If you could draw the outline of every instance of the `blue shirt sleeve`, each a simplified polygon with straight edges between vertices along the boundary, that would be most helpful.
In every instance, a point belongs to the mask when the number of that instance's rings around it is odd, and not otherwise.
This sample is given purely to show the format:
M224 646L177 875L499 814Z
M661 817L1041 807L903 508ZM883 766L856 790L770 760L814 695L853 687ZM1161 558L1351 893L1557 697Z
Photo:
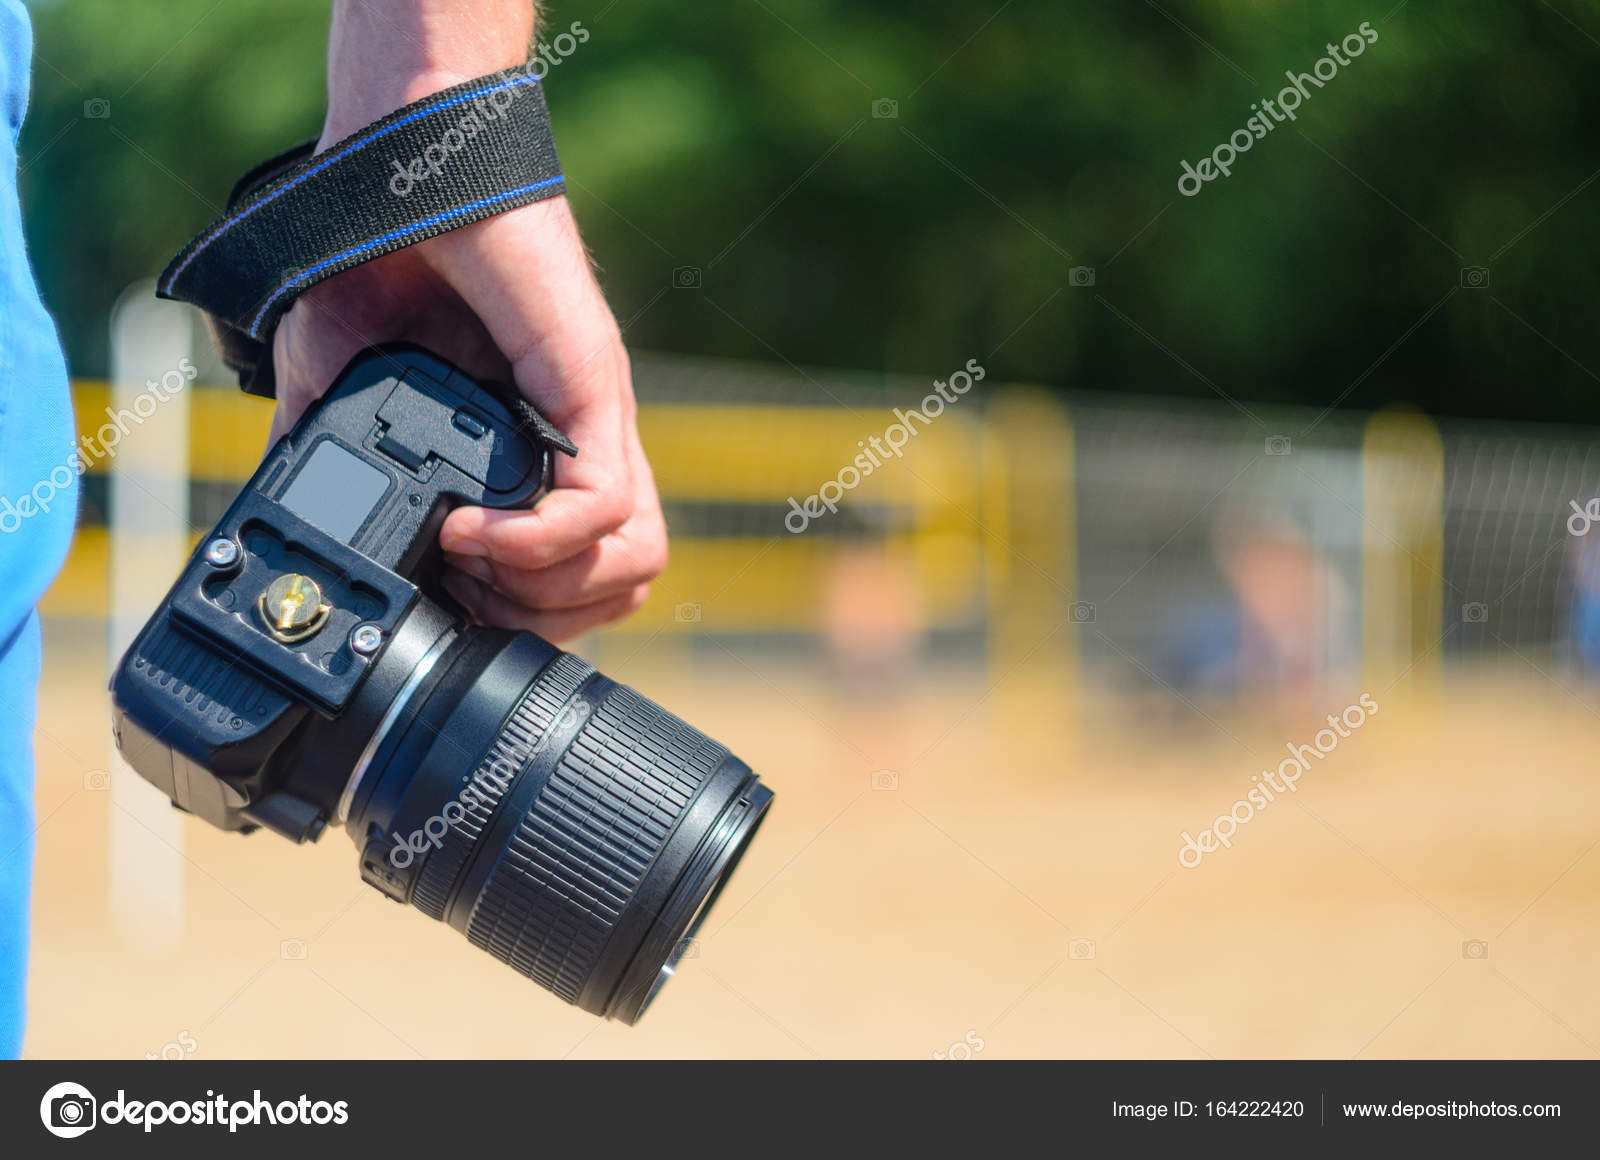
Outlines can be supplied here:
M27 105L32 36L28 17L19 0L0 0L0 251L0 1058L16 1056L21 1048L34 822L32 737L40 663L39 628L35 606L65 559L75 515L78 471L66 370L55 328L38 295L25 247L17 182L17 142Z

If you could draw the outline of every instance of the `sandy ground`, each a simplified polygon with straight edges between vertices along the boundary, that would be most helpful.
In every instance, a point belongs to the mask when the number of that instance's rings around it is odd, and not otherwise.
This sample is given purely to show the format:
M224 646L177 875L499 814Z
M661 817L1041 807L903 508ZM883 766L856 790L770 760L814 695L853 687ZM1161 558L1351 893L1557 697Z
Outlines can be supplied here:
M388 902L356 879L354 849L340 832L301 850L263 833L246 840L185 820L181 932L117 934L107 888L111 796L95 771L109 767L102 630L94 624L50 622L38 744L38 853L29 1055L43 1057L569 1057L926 1057L977 1045L976 1057L1591 1057L1599 1055L1600 797L1596 781L1597 696L1528 665L1448 675L1438 703L1386 700L1381 711L1196 869L1179 867L1180 831L1197 832L1250 789L1249 777L1349 699L1266 712L1111 704L1083 709L1069 725L1059 699L1012 677L993 692L983 671L928 673L896 699L858 706L752 650L714 664L662 646L606 654L617 673L731 744L780 794L775 811L686 966L638 1028L603 1023L564 1005L416 912ZM173 853L137 831L156 861Z

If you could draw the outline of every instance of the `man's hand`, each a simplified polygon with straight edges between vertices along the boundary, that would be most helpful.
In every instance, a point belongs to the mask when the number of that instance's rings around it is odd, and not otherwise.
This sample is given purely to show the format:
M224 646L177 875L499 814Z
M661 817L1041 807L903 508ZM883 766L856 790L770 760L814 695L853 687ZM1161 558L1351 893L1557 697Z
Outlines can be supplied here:
M565 198L552 198L443 234L337 275L307 291L281 320L273 345L279 400L272 436L281 435L362 347L403 338L427 347L474 375L512 382L581 448L576 460L557 454L553 490L533 511L457 510L446 521L440 539L451 565L445 585L482 621L562 640L636 610L666 562L666 532L649 467L639 442L628 361L617 326L596 283ZM532 34L532 9L526 0L371 0L336 4L330 50L330 111L320 148L427 94L521 61Z

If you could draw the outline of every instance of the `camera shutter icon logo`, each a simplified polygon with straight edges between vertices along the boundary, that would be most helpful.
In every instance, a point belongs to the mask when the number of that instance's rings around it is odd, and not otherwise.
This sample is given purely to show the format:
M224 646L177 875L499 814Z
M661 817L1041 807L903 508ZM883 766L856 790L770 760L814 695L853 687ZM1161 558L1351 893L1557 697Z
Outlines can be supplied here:
M40 1106L40 1116L46 1130L59 1138L77 1138L97 1126L97 1101L88 1089L77 1083L61 1082L50 1087L43 1096Z

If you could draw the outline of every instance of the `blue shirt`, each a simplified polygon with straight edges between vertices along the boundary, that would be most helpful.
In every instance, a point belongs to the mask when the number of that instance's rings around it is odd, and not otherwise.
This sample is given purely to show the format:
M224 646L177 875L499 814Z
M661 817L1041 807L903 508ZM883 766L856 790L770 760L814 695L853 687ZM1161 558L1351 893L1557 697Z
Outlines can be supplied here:
M66 370L55 329L38 296L25 248L17 186L17 141L27 103L32 37L28 16L18 0L0 0L0 1059L20 1053L23 1024L34 820L32 736L40 665L40 635L35 606L61 565L70 540L76 507L77 472Z

